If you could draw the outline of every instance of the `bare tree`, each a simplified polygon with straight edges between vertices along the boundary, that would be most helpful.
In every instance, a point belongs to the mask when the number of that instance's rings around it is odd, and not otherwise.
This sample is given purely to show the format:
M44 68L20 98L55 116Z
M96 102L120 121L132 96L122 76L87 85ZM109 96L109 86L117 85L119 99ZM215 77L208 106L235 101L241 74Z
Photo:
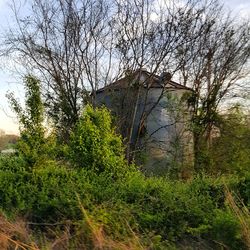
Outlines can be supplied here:
M139 101L142 95L144 96L144 108L148 100L148 94L143 94L142 91L143 86L148 85L147 92L150 90L150 78L156 73L169 72L173 75L181 69L188 60L176 60L176 54L180 47L190 43L199 37L198 33L192 33L193 29L197 29L197 21L206 8L206 3L198 5L196 1L186 1L185 3L176 1L148 1L135 0L133 1L117 1L117 7L116 22L114 33L116 48L114 52L122 72L131 73L138 69L137 79L132 79L134 83L133 86L136 93L129 117L131 123L126 125L129 129L127 136L127 156L131 155L131 151L135 150L139 139L140 132L143 127L145 121L152 111L158 104L165 93L165 88L163 87L158 99L150 110L144 110L141 114L139 128L135 127L135 121ZM142 82L140 82L141 72L145 68L152 74ZM134 130L137 130L137 139L135 143L131 140ZM168 73L167 82L165 78L161 85L167 84L172 75ZM130 89L127 94L131 100L131 93ZM130 144L134 144L132 148Z
M177 60L186 61L182 64L181 73L181 81L185 84L191 87L194 91L194 95L190 100L194 108L193 117L193 126L196 158L197 160L203 141L209 147L211 143L211 135L213 127L216 121L216 116L219 107L224 98L236 87L240 80L246 77L250 73L247 62L249 61L250 53L250 25L249 21L243 21L235 18L230 14L225 14L223 7L217 1L212 1L207 7L197 21L194 33L199 33L199 38L190 40L192 42L180 47L177 54Z
M109 56L110 50L110 43L112 43L112 36L109 36L108 15L108 7L107 3L101 0L94 1L88 0L83 1L67 0L44 1L36 0L32 2L31 15L22 18L14 1L13 2L13 10L16 18L17 28L10 30L7 37L6 42L9 52L14 52L25 66L39 75L45 84L44 87L47 107L49 114L54 120L58 128L65 130L66 134L79 117L79 113L83 104L83 100L89 96L88 91L94 92L100 85L105 83L111 64L102 65L103 61L111 60Z

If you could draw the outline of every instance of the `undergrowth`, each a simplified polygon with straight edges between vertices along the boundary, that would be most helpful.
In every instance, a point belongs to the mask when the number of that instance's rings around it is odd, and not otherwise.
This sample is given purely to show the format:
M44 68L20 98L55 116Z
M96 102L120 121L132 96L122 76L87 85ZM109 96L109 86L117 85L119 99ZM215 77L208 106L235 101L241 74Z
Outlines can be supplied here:
M185 249L185 246L195 249L247 249L249 245L249 235L250 175L246 174L240 177L227 175L218 178L198 175L187 181L169 179L162 177L146 177L133 165L129 165L124 158L124 150L121 137L117 135L112 125L109 113L106 109L94 109L88 106L83 116L71 134L70 143L66 145L61 145L51 137L47 145L43 137L40 142L43 150L36 151L32 146L32 140L26 141L26 151L19 150L15 156L4 156L0 158L0 209L2 213L1 219L0 238L2 249L80 249ZM29 128L25 128L25 138L32 138ZM29 158L32 154L32 165ZM24 144L20 141L18 147ZM40 123L36 126L40 129Z
M19 217L24 218L25 222L35 235L43 235L50 243L50 239L61 241L67 241L68 249L80 249L83 245L87 249L91 249L98 244L102 250L109 245L122 244L110 249L124 249L122 245L128 249L145 249L150 246L162 249L172 246L187 236L208 240L210 244L219 249L220 244L235 249L246 249L246 234L242 230L242 224L239 218L240 204L238 210L228 202L228 190L225 194L225 180L221 179L215 179L199 176L188 182L178 181L172 181L165 178L154 177L148 178L135 169L125 173L122 177L114 179L114 176L105 172L97 174L91 170L72 168L52 161L29 172L23 168L19 169L14 165L6 170L6 166L0 165L0 207L3 212L10 220ZM239 185L244 196L246 190L242 188L243 184L249 188L249 180L228 180L226 185L235 190ZM42 244L41 239L36 239L36 244ZM136 248L128 247L132 241Z

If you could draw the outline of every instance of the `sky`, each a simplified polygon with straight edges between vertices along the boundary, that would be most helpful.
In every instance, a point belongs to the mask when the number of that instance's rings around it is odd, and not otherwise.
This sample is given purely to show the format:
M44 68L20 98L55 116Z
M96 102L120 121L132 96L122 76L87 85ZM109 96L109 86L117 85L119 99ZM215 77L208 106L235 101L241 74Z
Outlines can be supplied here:
M17 120L14 115L9 106L6 96L6 92L14 92L17 97L22 101L24 96L23 92L23 88L22 81L14 72L13 66L12 68L10 63L6 63L1 56L0 59L0 80L1 78L0 85L0 129L3 129L7 133L11 133L18 134L18 125ZM224 3L225 9L232 10L235 15L242 17L250 17L250 0L226 0L224 1L220 0ZM11 25L12 21L12 17L11 10L9 5L12 0L0 0L0 39L2 36L4 31L8 25Z

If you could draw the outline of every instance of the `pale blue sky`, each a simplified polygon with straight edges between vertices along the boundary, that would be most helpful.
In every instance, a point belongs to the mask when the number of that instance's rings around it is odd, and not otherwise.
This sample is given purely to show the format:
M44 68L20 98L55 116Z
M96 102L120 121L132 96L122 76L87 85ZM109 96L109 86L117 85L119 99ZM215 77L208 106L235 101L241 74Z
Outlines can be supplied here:
M18 133L18 125L14 115L11 111L5 96L8 91L14 91L21 100L23 97L22 84L22 80L15 77L13 71L11 63L6 63L0 56L0 80L1 78L0 85L0 129L4 129L8 133ZM224 3L225 7L231 9L236 15L236 13L243 17L250 17L250 0L225 0ZM9 5L12 1L10 0L0 0L0 38L7 26L12 23L11 12Z

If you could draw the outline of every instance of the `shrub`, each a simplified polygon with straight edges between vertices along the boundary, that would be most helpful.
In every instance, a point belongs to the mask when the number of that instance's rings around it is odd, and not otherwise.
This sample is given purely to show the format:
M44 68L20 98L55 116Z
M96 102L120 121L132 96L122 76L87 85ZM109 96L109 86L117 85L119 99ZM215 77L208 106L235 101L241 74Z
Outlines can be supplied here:
M140 235L140 239L148 244L157 241L157 245L173 243L185 237L202 237L220 242L228 247L235 247L244 246L241 240L237 218L226 209L222 182L204 177L198 177L189 182L171 181L167 179L154 177L146 178L142 173L135 171L128 171L117 179L107 171L99 172L83 168L71 168L50 160L44 164L29 171L22 167L23 163L20 159L20 168L10 164L14 161L10 158L6 166L0 165L0 209L10 215L17 214L25 217L32 222L44 222L49 223L70 221L74 230L81 225L83 226L87 223L83 217L81 206L85 209L89 219L98 224L102 229L104 234L113 239L123 240L130 237L134 234Z
M107 236L113 240L136 239L135 235L139 235L139 241L147 245L160 247L171 246L182 239L189 237L203 237L211 241L215 240L221 244L234 249L244 249L239 224L235 215L230 211L225 203L224 179L213 179L201 175L187 182L170 180L166 178L152 177L147 178L132 166L128 166L124 158L122 141L112 126L110 114L106 108L97 109L87 106L71 137L70 145L61 152L69 154L72 163L55 161L53 157L37 158L35 166L30 167L26 158L21 154L17 156L7 156L0 158L0 210L9 215L21 215L33 222L61 224L56 229L60 231L65 225L69 226L68 232L81 235L84 241L93 243L93 237L101 237ZM227 184L240 192L245 201L249 201L249 177L243 178L227 177ZM49 148L45 150L48 157ZM51 144L45 143L45 148ZM52 137L52 146L55 142ZM103 243L108 244L104 239Z
M77 124L75 129L71 135L69 150L70 157L72 161L77 167L81 168L90 169L98 173L107 171L111 174L118 175L124 172L124 168L128 168L124 156L124 148L122 142L121 136L117 135L112 125L110 113L106 108L92 108L91 106L87 106L84 111L82 116Z
M211 228L210 232L211 236L210 237L226 246L230 246L230 249L246 249L242 241L241 229L240 224L236 216L233 215L228 209L224 210L218 210L215 210L214 216L211 222Z

